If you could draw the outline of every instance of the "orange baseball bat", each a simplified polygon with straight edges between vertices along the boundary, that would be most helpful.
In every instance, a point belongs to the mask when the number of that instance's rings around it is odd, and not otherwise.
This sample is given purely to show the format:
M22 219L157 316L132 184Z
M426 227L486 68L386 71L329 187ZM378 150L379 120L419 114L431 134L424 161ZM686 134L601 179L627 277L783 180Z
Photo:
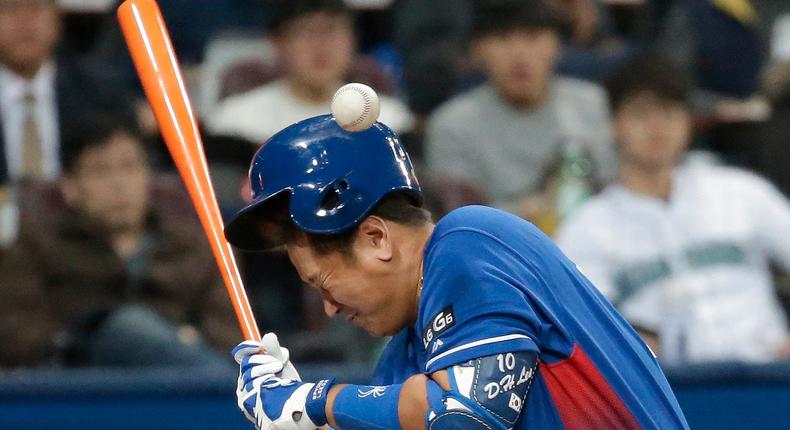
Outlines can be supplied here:
M187 188L211 247L226 286L245 339L257 341L261 338L242 283L232 250L223 233L223 223L211 183L202 141L167 28L157 3L153 0L127 0L118 8L118 16L125 39L144 89L170 153Z

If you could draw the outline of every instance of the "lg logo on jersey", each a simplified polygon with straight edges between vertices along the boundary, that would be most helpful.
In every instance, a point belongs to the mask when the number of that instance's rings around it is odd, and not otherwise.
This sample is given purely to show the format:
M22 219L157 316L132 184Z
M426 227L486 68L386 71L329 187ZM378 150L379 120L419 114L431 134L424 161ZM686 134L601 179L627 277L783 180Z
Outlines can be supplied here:
M435 339L439 337L444 331L454 326L455 322L455 319L452 305L445 308L432 318L431 318L429 326L424 331L422 340L423 340L424 349L428 349L429 344Z

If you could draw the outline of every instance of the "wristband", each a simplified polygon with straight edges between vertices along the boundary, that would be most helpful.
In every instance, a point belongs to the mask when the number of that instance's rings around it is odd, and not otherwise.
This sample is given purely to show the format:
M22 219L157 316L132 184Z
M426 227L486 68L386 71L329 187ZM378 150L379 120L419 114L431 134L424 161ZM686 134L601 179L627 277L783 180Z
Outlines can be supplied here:
M398 414L398 403L402 384L384 386L371 386L349 385L343 388L337 395L334 401L333 410L335 420L338 426L344 430L401 429Z
M326 407L328 394L332 386L335 382L335 378L330 377L330 378L322 380L316 383L308 394L305 403L305 411L312 422L318 426L323 426L327 424Z

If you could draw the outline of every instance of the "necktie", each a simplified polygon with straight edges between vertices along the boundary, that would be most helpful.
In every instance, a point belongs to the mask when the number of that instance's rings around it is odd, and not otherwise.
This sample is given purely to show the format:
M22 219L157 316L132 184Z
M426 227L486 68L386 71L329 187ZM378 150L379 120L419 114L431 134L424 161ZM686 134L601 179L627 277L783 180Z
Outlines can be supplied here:
M36 106L36 101L34 95L28 91L24 97L25 116L23 126L23 169L22 176L27 179L41 178L43 175L43 151L38 123L35 110Z

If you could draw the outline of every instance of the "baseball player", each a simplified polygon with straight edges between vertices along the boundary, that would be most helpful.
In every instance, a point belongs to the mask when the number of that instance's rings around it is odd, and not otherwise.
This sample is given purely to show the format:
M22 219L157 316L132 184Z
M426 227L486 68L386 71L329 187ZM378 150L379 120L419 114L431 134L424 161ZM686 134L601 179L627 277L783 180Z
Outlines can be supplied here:
M342 316L377 336L392 336L370 386L346 385L330 377L313 383L302 381L273 334L267 334L260 342L244 341L232 351L240 367L237 394L240 410L260 429L313 429L327 425L340 429L683 429L689 428L655 357L631 327L547 237L526 221L498 210L476 205L455 210L434 224L421 205L421 192L409 158L395 134L381 122L359 133L341 129L331 115L308 119L284 129L265 143L253 159L249 176L254 200L229 223L225 232L231 244L250 251L284 247L303 280L321 294L327 315Z

